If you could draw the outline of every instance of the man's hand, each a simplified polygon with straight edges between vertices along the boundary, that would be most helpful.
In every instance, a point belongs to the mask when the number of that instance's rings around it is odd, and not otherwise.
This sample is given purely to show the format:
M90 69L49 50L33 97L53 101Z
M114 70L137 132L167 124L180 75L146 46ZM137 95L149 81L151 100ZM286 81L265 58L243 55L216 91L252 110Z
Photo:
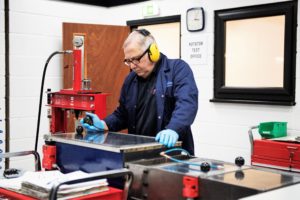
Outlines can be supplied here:
M99 117L95 114L87 112L86 111L86 116L89 116L90 117L92 121L92 125L89 124L84 122L84 118L81 119L80 122L82 125L87 131L88 132L103 131L105 128L105 123L104 121L99 119Z
M170 129L166 129L161 131L156 135L155 140L164 145L168 147L169 148L174 146L177 141L179 137L178 133L177 133L174 131Z

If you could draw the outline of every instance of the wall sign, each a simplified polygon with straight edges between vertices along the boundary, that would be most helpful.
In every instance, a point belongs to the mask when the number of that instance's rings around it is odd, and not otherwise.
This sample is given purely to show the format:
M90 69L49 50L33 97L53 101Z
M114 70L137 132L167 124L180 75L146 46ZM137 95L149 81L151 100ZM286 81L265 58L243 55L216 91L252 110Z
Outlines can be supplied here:
M199 36L195 36L186 38L184 39L183 37L183 59L186 61L190 64L207 64L207 45L208 47L207 40L207 35L201 36L200 34Z

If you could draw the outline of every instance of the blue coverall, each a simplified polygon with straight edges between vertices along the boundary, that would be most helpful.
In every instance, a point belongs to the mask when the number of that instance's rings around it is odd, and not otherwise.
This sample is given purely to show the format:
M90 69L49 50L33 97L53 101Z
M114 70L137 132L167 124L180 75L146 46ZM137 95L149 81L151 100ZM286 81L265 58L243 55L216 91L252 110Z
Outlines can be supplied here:
M187 63L179 59L168 59L165 55L161 53L160 58L160 66L156 81L156 91L157 117L157 132L152 134L154 136L160 131L164 129L171 129L175 131L179 134L179 141L182 141L182 147L192 155L194 155L194 144L191 129L190 127L194 120L198 109L198 91L192 71ZM126 78L122 87L121 93L119 101L119 105L113 113L104 119L110 131L117 131L128 128L128 133L143 135L143 133L136 133L135 127L135 123L138 88L138 82L136 73L132 71Z

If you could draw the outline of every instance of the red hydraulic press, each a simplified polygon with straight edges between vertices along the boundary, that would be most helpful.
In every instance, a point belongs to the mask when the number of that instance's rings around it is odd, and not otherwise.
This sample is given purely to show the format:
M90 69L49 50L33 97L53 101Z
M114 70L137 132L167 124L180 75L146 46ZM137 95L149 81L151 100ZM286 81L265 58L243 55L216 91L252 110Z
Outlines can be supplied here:
M73 52L74 59L73 84L73 88L69 89L63 89L58 92L48 92L48 103L51 108L51 114L49 115L50 121L50 132L53 134L60 132L67 132L67 119L70 114L69 112L74 112L76 120L75 123L75 129L77 126L79 117L83 111L93 112L93 113L97 114L100 118L104 118L106 115L106 101L107 93L95 92L90 89L90 80L86 79L82 79L82 71L81 58L82 58L80 49L74 49Z
M85 76L85 67L83 63L82 54L82 43L79 45L74 42L73 57L73 87L69 89L63 89L57 92L47 91L47 102L50 107L48 111L48 117L50 120L50 130L51 134L62 133L69 132L68 127L69 129L68 123L74 123L74 128L71 132L77 132L78 128L82 128L79 121L85 111L90 112L97 114L100 118L104 118L106 115L106 97L110 94L106 93L96 92L91 89L90 85L90 81ZM43 146L43 157L42 166L46 169L51 170L56 162L56 147L53 145L47 145L47 144Z

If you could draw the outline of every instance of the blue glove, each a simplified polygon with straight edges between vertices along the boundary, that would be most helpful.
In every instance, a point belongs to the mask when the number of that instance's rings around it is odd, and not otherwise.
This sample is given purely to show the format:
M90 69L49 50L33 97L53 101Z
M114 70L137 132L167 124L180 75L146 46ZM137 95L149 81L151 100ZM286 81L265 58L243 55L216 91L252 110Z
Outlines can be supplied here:
M100 144L104 143L105 139L105 135L104 132L101 134L89 132L85 135L85 139L84 137L85 141L86 141L94 143Z
M93 123L93 125L90 125L86 123L84 123L84 119L82 118L80 121L80 122L82 125L87 131L88 132L90 132L103 131L105 127L105 123L102 119L101 121L97 115L92 113L86 112L86 115L90 117L92 119Z
M155 140L164 145L168 147L169 148L174 146L177 141L179 137L178 133L177 133L174 131L170 129L166 129L161 131L156 135Z

